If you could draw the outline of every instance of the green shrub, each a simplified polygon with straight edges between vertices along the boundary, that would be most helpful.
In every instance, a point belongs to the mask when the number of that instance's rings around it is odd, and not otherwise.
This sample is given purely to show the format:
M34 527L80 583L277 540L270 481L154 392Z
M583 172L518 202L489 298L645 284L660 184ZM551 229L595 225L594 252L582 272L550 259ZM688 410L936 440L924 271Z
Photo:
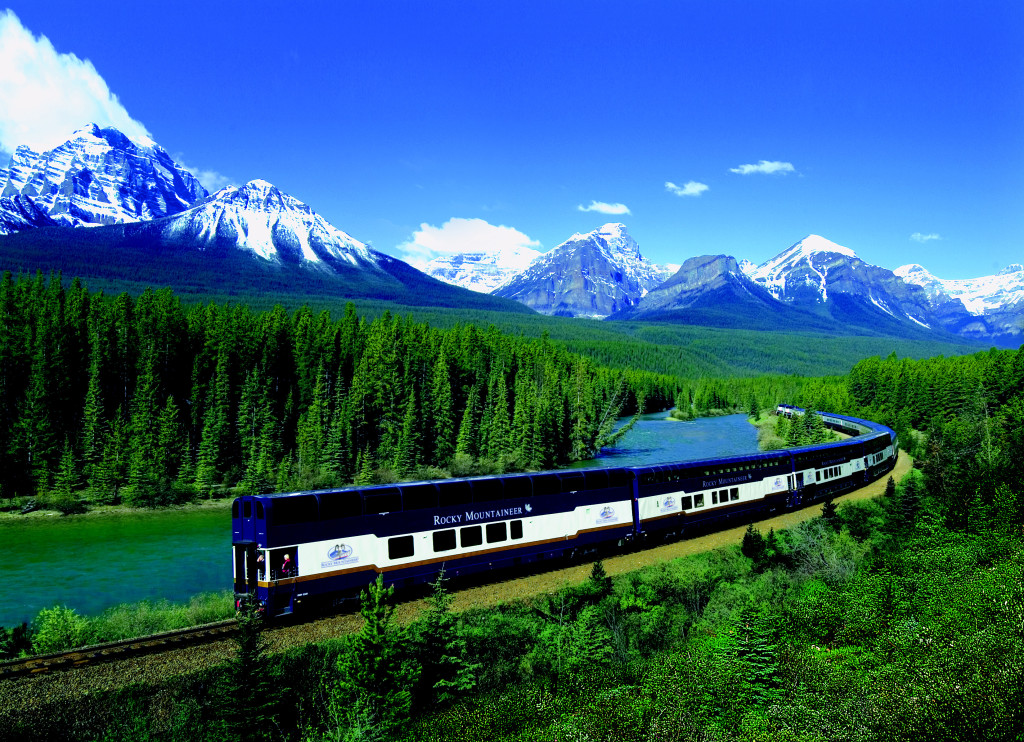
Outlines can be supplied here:
M77 614L74 609L63 606L56 606L49 609L41 609L35 620L36 633L33 642L33 647L36 653L43 654L63 651L82 645L86 639L88 623L85 618Z

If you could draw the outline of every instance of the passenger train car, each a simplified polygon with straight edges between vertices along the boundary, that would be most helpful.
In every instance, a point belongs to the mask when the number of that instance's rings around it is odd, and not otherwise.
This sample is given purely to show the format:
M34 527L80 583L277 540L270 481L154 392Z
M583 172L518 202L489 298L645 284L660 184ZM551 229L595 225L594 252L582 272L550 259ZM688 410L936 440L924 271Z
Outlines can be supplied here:
M383 572L385 583L403 586L432 581L441 569L454 576L581 554L603 546L624 547L634 543L681 536L696 529L749 522L756 517L821 501L876 479L893 468L897 454L897 436L886 426L841 415L822 414L826 426L854 436L838 442L724 458L635 467L561 471L241 497L232 506L235 600L254 594L269 615L282 615L351 598ZM780 404L778 414L791 416L804 410Z

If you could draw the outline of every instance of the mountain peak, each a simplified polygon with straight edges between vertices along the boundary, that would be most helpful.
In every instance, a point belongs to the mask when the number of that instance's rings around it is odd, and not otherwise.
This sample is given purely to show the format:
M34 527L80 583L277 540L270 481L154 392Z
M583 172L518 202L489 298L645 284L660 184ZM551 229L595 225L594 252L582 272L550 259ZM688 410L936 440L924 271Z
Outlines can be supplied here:
M1014 263L1009 265L998 273L997 275L1008 275L1024 271L1024 265L1018 263Z
M206 197L207 192L195 177L183 167L172 160L165 150L145 136L128 136L115 128L90 124L75 132L71 138L56 148L40 153L23 146L18 147L8 167L0 170L0 196L11 197L19 195L29 198L58 223L69 226L88 226L123 223L149 220L180 212Z
M332 225L303 202L283 192L267 181L257 178L240 187L230 186L219 191L190 209L169 219L165 232L179 240L187 238L196 244L207 245L225 244L249 250L263 258L271 261L322 264L340 261L352 264L364 263L376 265L384 258L364 244Z
M72 134L68 141L73 142L77 140L95 140L99 142L104 142L111 146L124 148L125 143L130 143L139 149L148 150L162 150L157 143L144 134L128 135L113 126L107 127L102 127L95 123L89 123Z
M839 245L819 235L814 234L810 234L789 248L786 252L791 253L798 253L802 256L808 256L819 253L828 253L844 255L848 257L856 258L858 257L852 249Z
M519 301L542 313L564 316L581 316L602 318L633 305L650 290L664 281L669 275L664 269L652 264L640 253L639 246L621 223L609 223L589 233L578 233L535 260L523 271L495 290L495 295Z

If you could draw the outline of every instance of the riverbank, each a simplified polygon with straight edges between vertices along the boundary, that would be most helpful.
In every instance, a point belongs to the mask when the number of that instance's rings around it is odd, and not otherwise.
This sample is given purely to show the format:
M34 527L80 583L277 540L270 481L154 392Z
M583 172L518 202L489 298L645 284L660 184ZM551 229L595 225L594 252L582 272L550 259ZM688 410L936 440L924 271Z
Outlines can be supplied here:
M234 498L228 497L217 499L204 499L181 504L147 508L135 508L122 505L103 505L91 507L82 513L63 514L56 510L38 509L23 514L17 510L0 511L0 525L9 522L25 523L25 522L57 520L67 522L101 518L145 517L149 515L172 512L203 512L229 509Z

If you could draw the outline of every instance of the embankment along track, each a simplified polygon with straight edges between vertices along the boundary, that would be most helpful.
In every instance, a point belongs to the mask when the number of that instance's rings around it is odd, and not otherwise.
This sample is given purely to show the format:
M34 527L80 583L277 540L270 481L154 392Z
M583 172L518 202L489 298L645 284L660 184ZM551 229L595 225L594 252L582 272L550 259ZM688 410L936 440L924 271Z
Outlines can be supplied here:
M224 662L232 656L233 646L230 639L138 657L0 680L0 730L6 726L4 720L13 714L39 713L49 706L137 683L157 684L171 677L208 668ZM553 593L569 585L580 583L590 575L591 563L575 565L459 590L455 595L454 608L460 610L487 607L514 600ZM746 525L603 559L605 570L610 575L627 573L651 564L739 543ZM277 652L311 642L319 642L357 630L362 622L357 612L329 617L296 625L270 628L265 632L271 651ZM784 529L821 514L820 506L813 506L760 521L757 526L763 531ZM837 503L871 498L884 493L887 476L837 499ZM417 599L401 603L396 610L398 620L409 623L426 608L426 601ZM912 460L901 451L892 476L899 482L912 468Z

